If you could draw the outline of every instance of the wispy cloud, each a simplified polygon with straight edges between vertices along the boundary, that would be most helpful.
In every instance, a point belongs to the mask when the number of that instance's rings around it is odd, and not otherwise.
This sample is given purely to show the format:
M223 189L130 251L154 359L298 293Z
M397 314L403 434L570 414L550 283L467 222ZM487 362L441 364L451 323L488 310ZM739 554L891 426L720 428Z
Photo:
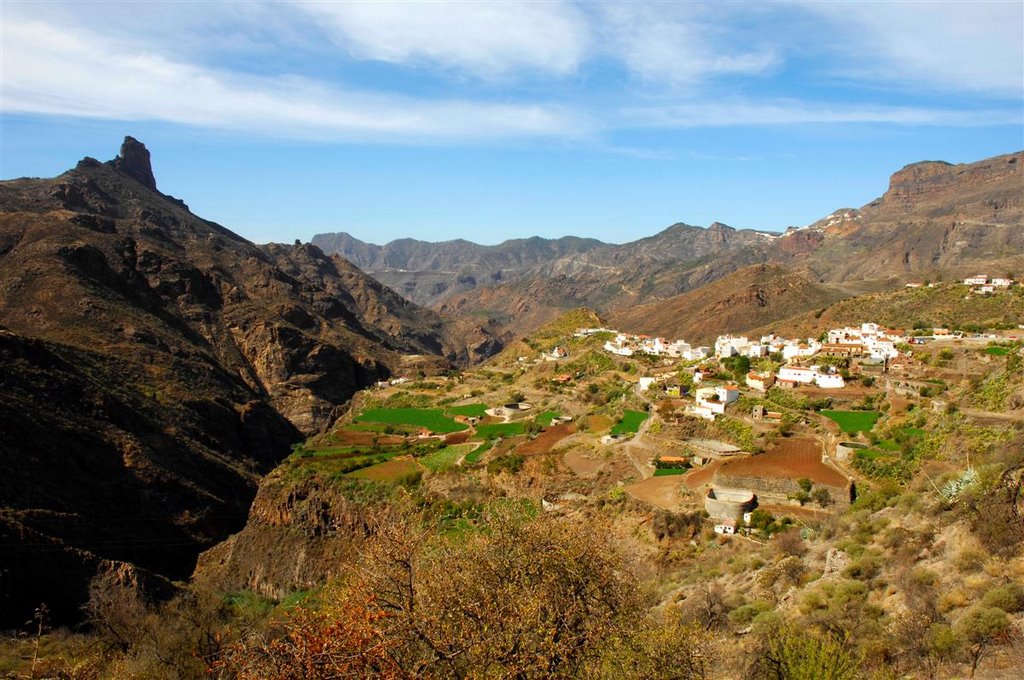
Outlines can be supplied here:
M405 64L409 63L458 69L483 77L501 77L515 74L524 69L563 75L572 73L586 57L589 49L590 31L582 13L572 4L561 2L396 2L382 3L297 0L295 5L312 16L339 46L357 58Z
M424 2L383 3L310 1L197 4L193 3L15 3L4 4L0 111L124 120L154 120L280 137L377 142L453 142L532 137L578 140L618 153L662 159L664 152L608 142L620 131L640 128L791 125L804 123L975 126L1020 124L1024 65L1021 3L852 3L792 2L763 5L724 3ZM949 96L920 101L895 89L906 84ZM799 37L780 29L790 20L799 20ZM837 72L853 88L833 91ZM755 98L751 91L772 91L771 98ZM802 88L804 77L815 80L813 91ZM965 89L985 97L963 97Z
M1018 109L971 111L900 106L823 104L796 100L779 100L768 102L741 100L686 103L662 106L628 108L621 111L626 124L638 127L718 127L722 126L868 123L970 127L1019 123L1021 115Z
M533 104L514 104L422 99L395 95L342 90L320 81L296 76L267 77L245 75L170 59L158 54L130 51L99 36L32 21L5 18L2 69L3 94L0 106L4 112L66 115L109 119L162 121L299 138L372 140L377 141L420 139L472 139L515 136L575 136L586 133L588 122L565 108Z
M799 5L807 11L828 21L822 35L843 56L836 68L853 78L867 82L910 84L917 90L982 92L997 96L1020 98L1024 93L1024 4L1018 1L934 2L823 2L811 0Z
M622 61L633 74L648 82L662 83L674 86L693 85L715 76L734 74L755 75L771 70L781 62L778 52L770 47L736 47L737 41L731 40L728 22L720 20L730 10L718 8L714 16L708 16L710 8L692 3L668 4L667 3L598 4L597 17L605 51L611 56Z

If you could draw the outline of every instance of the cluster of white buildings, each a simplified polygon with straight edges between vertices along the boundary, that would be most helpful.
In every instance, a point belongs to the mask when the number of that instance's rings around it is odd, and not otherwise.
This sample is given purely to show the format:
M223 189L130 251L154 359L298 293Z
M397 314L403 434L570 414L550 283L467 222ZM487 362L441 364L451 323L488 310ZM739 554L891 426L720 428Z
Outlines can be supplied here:
M710 355L710 347L693 347L688 343L682 340L668 341L663 338L640 335L629 335L614 331L606 331L616 333L615 337L606 341L603 347L605 351L620 356L632 356L637 353L643 353L655 356L663 356L691 361L704 359Z
M1006 277L998 277L990 278L986 275L980 274L974 276L965 278L962 284L973 287L976 293L988 294L1007 289L1014 285L1014 279Z
M725 358L733 356L745 356L751 358L759 358L775 353L780 353L786 361L794 359L814 356L821 350L822 344L814 339L786 339L773 335L762 336L759 340L751 340L744 336L723 335L718 337L715 343L715 357L720 358Z
M871 357L876 360L882 361L896 358L899 354L895 344L906 342L907 338L903 331L884 328L875 323L864 323L857 327L847 327L828 330L828 344L842 348L847 347L858 354Z

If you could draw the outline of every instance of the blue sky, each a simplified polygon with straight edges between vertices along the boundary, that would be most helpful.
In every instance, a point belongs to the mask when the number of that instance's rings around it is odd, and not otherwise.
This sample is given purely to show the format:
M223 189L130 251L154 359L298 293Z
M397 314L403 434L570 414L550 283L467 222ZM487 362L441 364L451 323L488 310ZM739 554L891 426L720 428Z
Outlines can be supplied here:
M307 240L317 232L345 230L364 240L465 238L487 244L514 237L580 235L619 243L652 234L677 221L705 226L716 220L740 227L774 230L810 223L841 207L857 207L884 193L890 173L918 159L967 162L1024 148L1024 2L827 2L602 2L16 2L0 2L0 177L55 176L86 155L109 160L127 133L150 147L159 188L188 202L194 211L258 242Z

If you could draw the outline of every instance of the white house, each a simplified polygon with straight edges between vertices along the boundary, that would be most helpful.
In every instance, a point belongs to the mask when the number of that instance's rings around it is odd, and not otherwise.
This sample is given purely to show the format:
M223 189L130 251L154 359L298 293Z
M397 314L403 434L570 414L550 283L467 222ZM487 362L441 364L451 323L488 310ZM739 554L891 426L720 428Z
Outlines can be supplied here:
M715 356L721 358L725 358L737 355L744 354L750 344L748 338L744 337L736 337L729 335L724 335L717 338L715 344Z
M638 381L638 387L641 392L646 391L658 380L653 377L640 377Z
M682 352L682 358L687 361L697 361L706 358L710 355L710 348L705 346L688 349Z
M983 285L988 283L988 279L987 275L976 275L976 276L965 278L963 281L964 284L969 286L978 285Z
M814 382L816 371L808 368L787 365L780 368L777 375L778 379L781 380L803 384L809 384Z
M726 384L724 385L713 386L698 388L695 392L695 397L698 406L705 408L716 414L724 414L727 405L735 401L739 398L739 390L737 386L733 384Z
M836 389L845 387L845 382L842 376L837 373L827 373L817 372L814 377L814 381L817 386L821 388L832 389Z
M635 353L632 348L623 345L609 340L604 343L604 350L610 353L621 356L631 356Z
M977 292L985 294L995 293L995 287L992 285L981 285L977 290Z
M992 286L1003 288L1008 288L1013 285L1014 282L1013 279L1007 278L993 278L990 282Z
M707 420L712 421L716 420L716 413L709 408L698 404L687 407L685 412L690 415Z
M788 340L782 349L783 359L787 361L796 358L804 358L813 356L821 350L821 343L813 339L809 339L805 342Z

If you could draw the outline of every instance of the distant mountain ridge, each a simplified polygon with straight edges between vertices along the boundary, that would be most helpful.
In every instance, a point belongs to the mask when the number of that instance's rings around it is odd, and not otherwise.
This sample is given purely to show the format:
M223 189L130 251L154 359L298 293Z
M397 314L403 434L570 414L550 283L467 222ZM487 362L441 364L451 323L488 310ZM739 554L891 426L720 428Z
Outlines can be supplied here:
M705 228L678 223L653 236L620 245L604 244L546 259L536 250L533 266L496 272L481 254L487 247L457 241L444 243L445 271L438 270L432 244L421 243L393 270L381 259L367 271L400 293L452 317L489 317L504 327L505 340L526 333L568 309L584 305L612 317L640 319L648 332L670 334L684 327L676 318L700 313L711 300L696 293L712 282L726 281L705 293L738 306L731 317L741 321L745 303L752 319L767 323L776 312L783 317L801 312L795 301L801 297L808 306L869 291L891 288L911 279L954 277L980 270L1024 271L1024 151L965 164L932 161L910 164L892 175L887 193L859 209L842 208L804 228L792 228L783 234L748 229L738 230L717 222ZM761 292L750 297L730 290L729 277L758 265L777 265L764 271L768 277ZM777 296L797 279L816 286L814 294ZM734 280L739 288L755 285L747 273ZM628 311L643 304L649 313ZM316 237L329 250L328 236ZM775 286L786 275L787 286ZM420 259L414 253L430 254Z

